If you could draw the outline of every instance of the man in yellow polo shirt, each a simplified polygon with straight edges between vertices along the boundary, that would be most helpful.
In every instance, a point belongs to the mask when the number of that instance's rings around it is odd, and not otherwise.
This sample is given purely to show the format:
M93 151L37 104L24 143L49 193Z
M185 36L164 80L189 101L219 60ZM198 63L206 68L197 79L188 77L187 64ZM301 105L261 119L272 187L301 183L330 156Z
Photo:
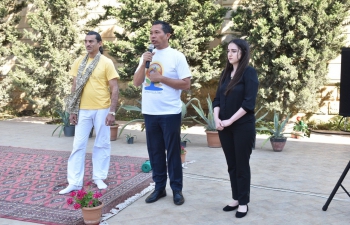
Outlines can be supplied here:
M73 191L82 189L83 183L86 148L90 131L94 127L96 134L92 157L93 169L93 174L92 178L99 189L104 189L108 187L103 180L107 179L110 161L110 130L109 126L115 122L115 112L117 104L119 91L117 81L118 76L113 63L110 59L102 55L102 38L97 32L89 31L85 38L85 46L88 54L78 58L73 64L71 68L70 75L74 76L72 87L72 93L76 92L81 85L83 88L77 104L78 112L70 111L70 120L71 124L75 124L75 134L72 152L68 160L67 177L69 185L58 194L65 194Z

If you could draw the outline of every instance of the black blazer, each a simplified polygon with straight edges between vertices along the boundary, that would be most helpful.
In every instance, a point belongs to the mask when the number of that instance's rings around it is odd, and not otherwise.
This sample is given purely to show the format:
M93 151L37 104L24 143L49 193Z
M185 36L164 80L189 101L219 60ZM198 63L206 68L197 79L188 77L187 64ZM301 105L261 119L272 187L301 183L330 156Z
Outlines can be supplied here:
M219 117L222 121L228 119L242 107L247 113L239 119L232 124L232 126L237 125L244 123L251 122L255 123L255 117L254 112L259 83L256 70L252 67L248 66L245 70L240 80L230 92L226 95L224 95L227 86L230 81L230 76L226 77L221 86L220 82L216 94L216 95L213 101L213 108L220 107ZM224 76L223 72L221 76Z

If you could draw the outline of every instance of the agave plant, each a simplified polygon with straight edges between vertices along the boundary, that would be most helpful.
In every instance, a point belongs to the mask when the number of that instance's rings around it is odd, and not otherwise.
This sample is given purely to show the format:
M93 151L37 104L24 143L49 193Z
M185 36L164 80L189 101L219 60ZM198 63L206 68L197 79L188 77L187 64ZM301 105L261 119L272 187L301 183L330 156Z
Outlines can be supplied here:
M70 125L70 121L69 119L70 115L69 113L65 111L58 110L56 111L60 117L61 121L61 123L56 127L52 133L52 137L53 136L57 129L60 128L61 128L59 132L59 137L60 137L64 128L65 127L71 126Z
M197 116L192 116L186 117L187 113L187 109L189 105L194 100L199 100L197 99L193 98L189 100L186 104L182 101L182 105L181 118L181 124L183 124L183 122L188 121L193 121L196 117Z
M199 123L201 124L205 127L206 131L216 131L216 127L214 118L214 114L212 105L212 101L209 94L208 93L208 97L206 99L208 106L208 113L206 114L202 108L199 100L195 98L191 99L193 100L196 100L198 104L198 106L196 106L193 104L191 104L198 114L205 122L206 123L202 123L202 122L195 119L194 120Z
M289 133L285 133L283 132L286 124L287 124L288 121L290 116L290 112L284 120L280 122L279 118L279 114L276 112L274 112L274 129L269 129L269 130L271 134L264 142L262 145L263 147L265 143L272 138L279 139L285 139L284 134L291 134Z

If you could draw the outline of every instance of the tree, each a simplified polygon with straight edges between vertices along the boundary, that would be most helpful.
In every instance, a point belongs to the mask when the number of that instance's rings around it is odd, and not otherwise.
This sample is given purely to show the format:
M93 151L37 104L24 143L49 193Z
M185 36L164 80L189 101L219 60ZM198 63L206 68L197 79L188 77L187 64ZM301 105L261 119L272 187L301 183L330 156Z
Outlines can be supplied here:
M209 44L216 38L220 37L218 32L222 25L224 16L228 9L224 8L212 0L175 0L171 1L167 0L120 0L120 7L104 6L106 13L90 23L96 24L103 20L113 18L117 19L118 23L124 30L122 33L115 32L117 39L115 43L105 43L113 57L123 65L117 69L122 80L131 80L134 73L138 65L140 56L147 50L149 42L149 32L152 22L156 20L163 20L169 22L173 27L174 31L169 44L174 48L184 53L191 68L193 78L192 85L197 88L201 87L201 83L206 83L211 82L220 75L222 68L220 57L223 51L221 45L210 49Z
M19 13L26 5L25 1L2 0L0 3L0 82L1 80L0 87L0 111L2 111L4 106L6 106L9 100L8 88L9 83L9 79L6 79L5 74L8 72L1 69L11 56L11 42L21 38L21 35L18 30L14 27L20 22L20 17Z
M260 85L258 103L264 105L267 109L279 111L284 113L301 111L314 112L318 109L318 90L327 83L328 61L336 57L344 45L345 37L342 33L343 31L342 23L348 15L350 0L304 0L300 1L282 0L243 0L240 7L232 14L233 30L240 32L240 36L245 36L252 47L252 65L258 70Z
M78 10L82 13L82 9L86 1L63 0L31 0L33 12L28 14L28 23L31 29L24 31L24 36L31 41L27 43L20 41L13 43L12 50L17 59L16 65L15 69L10 72L13 86L21 91L25 93L25 98L33 107L37 112L44 114L52 114L55 110L63 108L64 97L70 92L71 84L71 78L68 74L70 67L74 60L81 52L82 42L79 38L82 28L78 26L78 21L79 17Z

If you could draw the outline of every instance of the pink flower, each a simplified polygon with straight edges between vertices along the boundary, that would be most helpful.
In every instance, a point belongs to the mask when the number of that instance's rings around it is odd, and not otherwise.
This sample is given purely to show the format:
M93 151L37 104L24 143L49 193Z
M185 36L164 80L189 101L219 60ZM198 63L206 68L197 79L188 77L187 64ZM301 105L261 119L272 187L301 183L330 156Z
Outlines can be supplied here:
M299 116L297 117L296 118L297 121L301 121L301 117Z
M69 198L68 200L67 198L67 204L70 205L73 203L73 198Z
M92 207L100 204L100 203L97 199L102 196L102 193L96 191L92 191L90 186L90 188L88 189L81 189L81 190L70 193L70 198L67 199L67 204L70 205L71 205L76 209L87 207Z
M83 190L79 190L77 193L77 199L81 200L81 199L85 198L84 197L87 193L82 189Z
M86 195L86 193L84 189L82 189L78 191L77 194L77 195L84 196Z
M75 209L77 209L81 208L81 205L77 203L75 203L74 206Z
M86 186L88 186L92 185L92 182L90 181L86 183Z
M97 199L98 198L102 196L102 193L96 192L93 194L93 198Z

